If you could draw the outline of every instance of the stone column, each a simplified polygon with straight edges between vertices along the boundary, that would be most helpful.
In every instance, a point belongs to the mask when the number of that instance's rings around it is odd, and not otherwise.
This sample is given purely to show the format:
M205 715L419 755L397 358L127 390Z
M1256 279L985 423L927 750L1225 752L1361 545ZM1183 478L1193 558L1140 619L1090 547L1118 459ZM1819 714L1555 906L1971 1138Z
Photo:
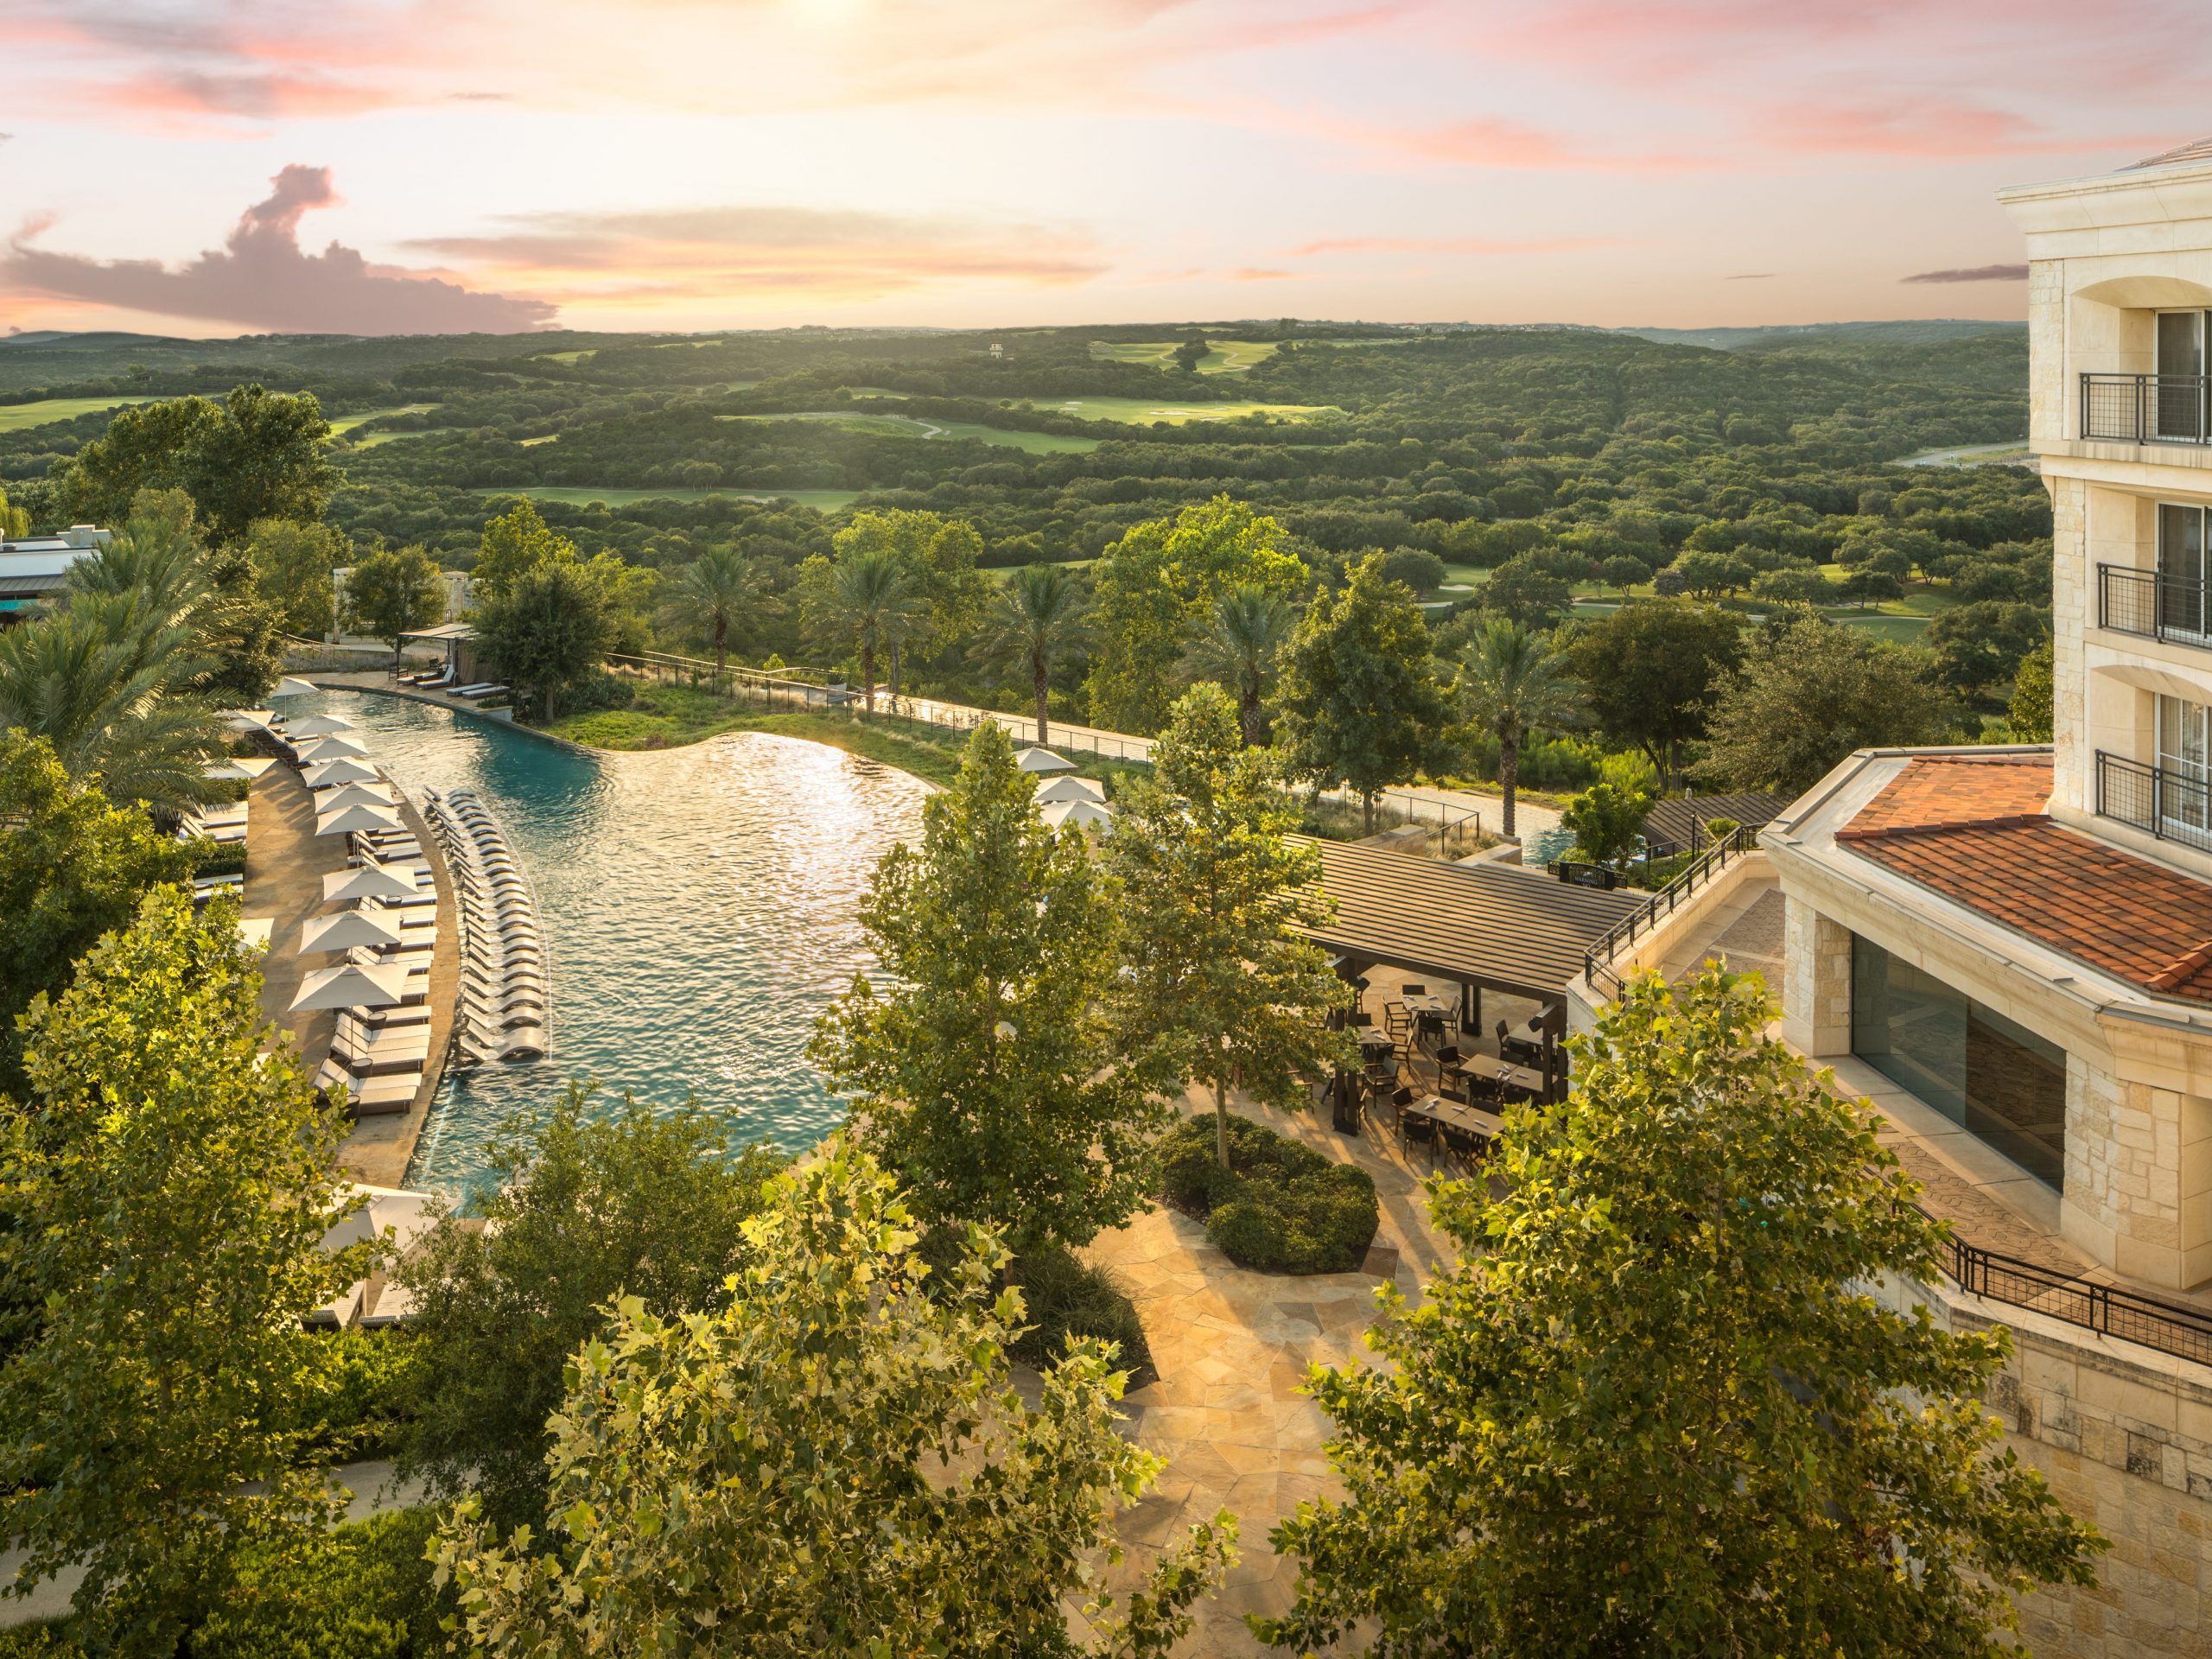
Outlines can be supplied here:
M2047 480L2053 505L2054 795L2058 802L2086 813L2093 804L2083 632L2093 619L2094 595L2089 565L2086 485L2077 479L2056 478Z
M1851 931L1820 912L1801 896L1788 893L1786 899L1783 1039L1810 1058L1824 1058L1851 1052Z

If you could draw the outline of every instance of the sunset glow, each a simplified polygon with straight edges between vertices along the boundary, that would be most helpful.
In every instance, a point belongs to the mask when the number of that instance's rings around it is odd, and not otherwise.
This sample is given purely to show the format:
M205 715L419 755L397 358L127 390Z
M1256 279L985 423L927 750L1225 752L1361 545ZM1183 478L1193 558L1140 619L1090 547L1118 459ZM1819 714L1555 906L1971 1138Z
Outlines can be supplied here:
M1894 0L1510 5L1483 0L1092 0L1044 6L1007 0L22 0L0 13L0 47L13 71L0 169L0 326L156 330L428 332L847 322L959 324L1251 315L1696 326L1862 317L2022 315L2018 238L1991 199L2003 183L2099 172L2201 135L2198 15L2174 0L1913 6Z

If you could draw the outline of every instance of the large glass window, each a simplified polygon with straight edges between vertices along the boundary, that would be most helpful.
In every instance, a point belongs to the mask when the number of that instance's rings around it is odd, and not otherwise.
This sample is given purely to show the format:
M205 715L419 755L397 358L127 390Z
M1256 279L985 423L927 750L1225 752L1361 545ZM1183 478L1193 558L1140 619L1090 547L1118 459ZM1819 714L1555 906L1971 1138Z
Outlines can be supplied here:
M2154 435L2162 438L2200 442L2206 436L2206 314L2200 311L2160 313L2157 318Z
M2063 1189L2066 1058L2059 1047L1856 935L1853 945L1853 1052L2054 1189Z
M2202 637L2212 634L2212 613L2207 606L2205 509L2200 505L2162 503L2158 505L2158 562L2161 628L2167 633L2182 633Z

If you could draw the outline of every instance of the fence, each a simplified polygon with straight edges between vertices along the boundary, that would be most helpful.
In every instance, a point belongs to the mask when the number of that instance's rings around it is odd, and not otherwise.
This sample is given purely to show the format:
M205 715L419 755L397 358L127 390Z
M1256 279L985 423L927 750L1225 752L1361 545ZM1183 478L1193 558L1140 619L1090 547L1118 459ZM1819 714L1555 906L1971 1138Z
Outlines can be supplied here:
M1964 1290L1989 1300L2023 1307L2081 1327L2202 1363L2212 1364L2212 1313L2075 1277L2037 1264L1983 1249L1955 1237L1949 1240L1943 1271Z
M1584 976L1592 988L1608 996L1617 995L1623 984L1623 976L1611 966L1613 959L1634 944L1637 938L1652 931L1662 917L1669 914L1733 858L1756 846L1756 830L1741 826L1724 840L1718 842L1653 897L1611 928L1584 952Z
M2083 439L2149 442L2202 443L2212 440L2212 423L2206 398L2212 379L2203 375L2170 375L2086 372L2080 376L2080 432Z

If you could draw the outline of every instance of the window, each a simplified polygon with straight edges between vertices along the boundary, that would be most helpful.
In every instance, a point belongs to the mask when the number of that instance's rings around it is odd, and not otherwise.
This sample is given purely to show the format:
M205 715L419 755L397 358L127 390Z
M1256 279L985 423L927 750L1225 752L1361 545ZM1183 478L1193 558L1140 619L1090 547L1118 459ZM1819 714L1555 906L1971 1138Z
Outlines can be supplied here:
M2160 832L2188 831L2202 832L2212 828L2212 817L2208 817L2208 800L2212 798L2212 711L2202 704L2159 694L2157 699L2158 751L2155 763L2161 775L2157 783L2158 813Z
M1853 1053L2052 1188L2063 1190L2067 1065L2063 1050L1856 935L1853 944Z
M2212 639L2212 612L2208 612L2206 599L2206 508L2194 505L2160 503L2157 505L2159 621L2161 632Z
M2201 442L2207 436L2206 380L2207 313L2194 310L2158 313L2156 320L2156 373L2154 405L2152 413L2155 437Z

